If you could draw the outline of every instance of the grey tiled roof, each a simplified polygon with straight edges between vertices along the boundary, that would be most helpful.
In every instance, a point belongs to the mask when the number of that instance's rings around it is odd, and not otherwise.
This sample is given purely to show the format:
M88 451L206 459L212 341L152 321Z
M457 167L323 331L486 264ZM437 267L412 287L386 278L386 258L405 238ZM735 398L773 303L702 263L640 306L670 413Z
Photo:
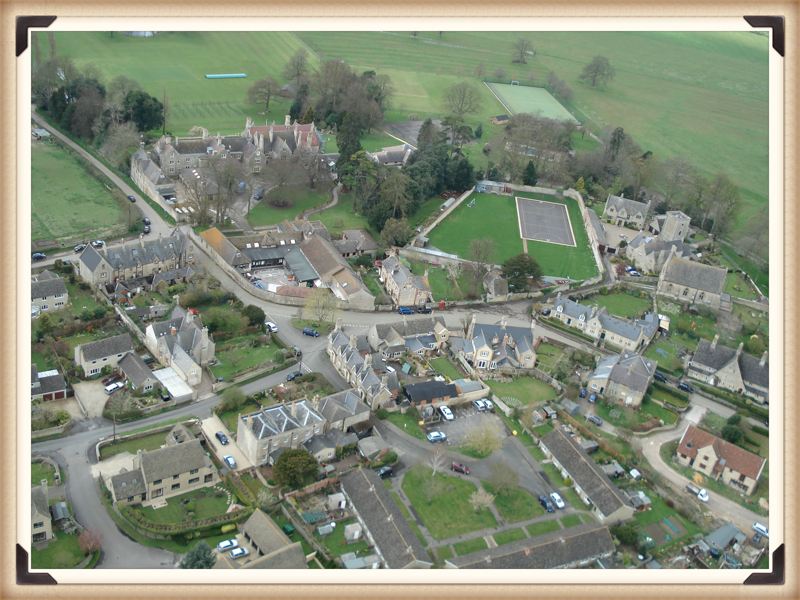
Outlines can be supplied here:
M292 544L293 543L274 522L270 517L257 508L242 526L242 533L247 533L250 537L264 554L269 554Z
M430 291L430 287L425 283L422 277L414 275L409 268L404 265L396 255L392 255L383 260L383 265L388 277L390 277L396 282L398 286L402 286L408 283L412 286L425 291Z
M769 386L769 364L768 360L761 367L760 359L746 353L742 353L739 360L739 364L743 380L747 384L755 385L766 388Z
M613 195L609 195L605 206L604 213L608 208L613 207L619 212L620 210L625 209L630 217L638 212L641 212L643 216L646 216L649 209L650 203L644 203L636 201L632 199L617 196Z
M81 253L79 259L83 263L85 264L90 271L94 271L104 258L89 244Z
M48 499L47 495L40 485L32 487L31 498L33 507L40 513L45 516L49 516L48 503Z
M612 369L609 380L619 384L624 385L630 389L644 393L650 384L657 365L655 361L645 358L638 354L623 354Z
M712 348L713 343L705 339L701 339L692 358L692 362L708 367L715 370L718 370L730 362L736 356L736 350L718 343Z
M603 328L622 337L631 340L637 340L641 333L641 328L633 323L613 316L608 314L602 309L597 316Z
M569 298L563 297L560 293L554 302L554 310L557 312L562 313L570 317L577 319L582 315L587 322L592 312L592 308L571 300Z
M52 296L67 295L67 288L62 278L56 276L50 277L40 277L32 279L31 286L31 299L46 298ZM46 271L45 273L50 273Z
M742 542L746 538L741 530L731 523L726 523L707 535L704 540L708 545L719 550L725 550L738 537Z
M38 387L32 387L31 391L32 395L37 395L66 390L67 386L64 376L58 371L51 375L43 375L38 372L36 365L32 365L32 384L38 383ZM50 371L46 371L42 373L47 373Z
M415 561L430 563L431 559L411 529L380 478L374 471L367 469L355 469L341 479L343 488L366 525L389 568L403 568Z
M138 355L132 352L128 352L118 363L119 368L123 371L126 376L133 384L137 388L143 385L149 379L154 380L155 378L151 370Z
M182 233L178 232L169 236L145 241L139 240L133 240L121 245L109 246L99 251L114 269L133 268L138 266L175 260L184 253L186 245L186 239Z
M723 268L706 265L672 255L663 268L661 277L664 281L716 294L723 294L727 270Z
M97 360L106 357L133 351L133 343L129 334L125 333L82 345L80 346L81 352L85 360Z
M622 493L609 479L600 468L573 439L568 436L560 429L556 428L543 437L543 441L551 453L568 472L573 481L584 491L591 501L603 515L608 516L628 504Z
M433 400L435 398L452 398L457 396L458 392L455 385L432 380L423 382L411 384L405 386L405 392L409 399L414 403Z
M318 411L328 422L334 422L363 413L369 413L369 408L360 398L356 393L349 389L320 399Z
M137 469L128 471L112 476L110 481L115 498L119 500L127 499L128 497L140 495L146 493L146 486L140 470Z
M163 479L195 469L213 465L203 449L200 440L195 439L174 446L170 446L147 452L143 452L141 456L141 469L147 481L151 483L159 479Z
M478 552L450 559L447 561L459 568L484 569L547 569L564 568L597 558L610 555L615 549L612 537L607 527L594 524L585 524L580 526L506 544Z

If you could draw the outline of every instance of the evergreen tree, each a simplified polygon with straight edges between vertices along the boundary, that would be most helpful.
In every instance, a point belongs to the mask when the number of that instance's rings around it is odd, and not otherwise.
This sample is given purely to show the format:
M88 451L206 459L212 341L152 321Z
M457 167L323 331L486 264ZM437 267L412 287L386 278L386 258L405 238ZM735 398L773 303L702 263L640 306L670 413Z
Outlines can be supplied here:
M531 160L529 160L523 173L523 184L526 185L532 186L536 185L538 178L535 166Z
M205 541L201 541L191 550L185 555L180 564L180 568L187 569L209 569L213 567L216 561L215 557L211 549Z

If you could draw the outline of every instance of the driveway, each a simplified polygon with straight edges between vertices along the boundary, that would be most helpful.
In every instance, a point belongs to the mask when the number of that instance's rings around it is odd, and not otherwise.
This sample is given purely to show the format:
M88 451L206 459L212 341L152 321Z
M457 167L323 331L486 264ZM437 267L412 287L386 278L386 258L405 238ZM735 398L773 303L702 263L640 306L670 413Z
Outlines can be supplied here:
M212 415L201 422L201 426L202 432L208 443L208 447L213 451L221 462L224 456L229 455L233 457L237 466L236 471L250 469L254 465L245 455L238 446L232 434L217 415ZM228 438L228 444L223 446L219 441L215 434L220 431L224 432Z
M104 387L101 380L95 380L76 383L73 386L75 395L87 413L86 418L90 419L102 416L103 410L109 397L104 391Z

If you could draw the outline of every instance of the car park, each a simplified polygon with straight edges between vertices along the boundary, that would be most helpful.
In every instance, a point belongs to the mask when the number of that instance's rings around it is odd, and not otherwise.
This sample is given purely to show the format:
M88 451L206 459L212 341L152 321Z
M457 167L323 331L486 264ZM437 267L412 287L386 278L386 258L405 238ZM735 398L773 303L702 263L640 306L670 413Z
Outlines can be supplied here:
M600 427L603 425L603 419L598 416L594 415L590 415L586 417L588 421Z
M540 495L538 498L540 505L549 513L555 512L555 508L551 501L548 497L544 495Z
M106 243L102 240L94 240L91 242L91 246L96 249L104 248L105 244Z
M87 246L87 244L83 243L76 245L73 249L75 253L79 253L83 251Z
M484 400L473 400L472 403L475 408L480 412L483 412L487 410Z
M398 313L402 315L410 315L414 314L414 310L410 307L404 306L402 306L398 308Z
M453 462L451 464L451 470L455 472L467 475L471 474L470 473L470 468L465 465L461 463Z
M229 552L229 556L233 559L237 559L248 555L249 551L245 548L241 547L237 547Z
M233 456L229 455L224 455L223 459L226 465L231 469L235 469L237 466L237 464Z
M225 433L221 431L217 432L216 432L215 436L219 441L222 446L229 444L229 440Z
M221 552L234 549L234 548L238 547L238 542L235 538L231 538L233 539L224 540L218 543L217 550Z
M426 437L428 441L432 443L437 443L444 442L448 439L445 433L440 431L433 431L428 433Z
M685 382L679 382L677 386L678 388L679 389L685 392L690 393L694 392L694 388L689 384Z
M551 500L558 509L564 509L566 505L560 495L556 492L552 492L550 495Z
M665 375L657 371L654 374L654 379L662 383L667 383L667 379Z
M32 254L32 259L34 262L44 260L47 258L46 254L41 252L36 252Z
M289 382L293 381L298 378L302 376L304 374L300 371L296 371L289 373L286 377L286 381Z
M136 201L136 197L133 195L128 195L127 198L131 203L135 203Z
M453 421L455 417L453 413L448 406L441 406L439 409L444 419L448 421Z
M394 472L392 467L387 465L380 468L376 471L378 475L381 479L386 479L394 476Z
M272 333L274 333L278 332L278 327L276 323L270 321L266 321L265 324L266 329Z
M303 335L304 335L312 337L319 337L319 333L316 329L309 327L305 327L302 331Z

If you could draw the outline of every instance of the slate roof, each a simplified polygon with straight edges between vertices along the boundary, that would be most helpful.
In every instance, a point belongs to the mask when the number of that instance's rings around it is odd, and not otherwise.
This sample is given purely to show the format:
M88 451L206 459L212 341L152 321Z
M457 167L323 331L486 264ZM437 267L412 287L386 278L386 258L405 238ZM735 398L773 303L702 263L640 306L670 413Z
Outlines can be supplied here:
M32 507L44 516L49 516L50 514L48 508L48 498L46 493L39 484L39 486L32 487L31 495Z
M624 506L628 505L626 498L618 488L607 477L600 466L591 459L583 450L578 443L568 436L560 429L556 428L546 435L542 440L551 453L568 473L575 483L580 486L591 501L604 516L608 516Z
M597 237L598 243L604 245L607 243L605 231L602 222L600 218L595 211L591 209L587 211L590 220L596 233Z
M134 469L136 470L126 471L110 477L110 483L115 498L119 500L127 499L128 497L140 495L146 493L146 486L140 469Z
M430 292L430 287L425 282L423 277L414 275L409 268L404 265L396 255L392 255L383 260L382 265L388 277L390 277L401 287L407 284L424 291Z
M743 542L746 538L744 533L731 523L726 523L704 537L704 540L709 546L722 551L728 548L734 541Z
M166 237L146 240L133 240L123 244L114 246L109 246L98 251L114 269L133 268L137 266L170 261L178 259L184 252L186 247L186 238L182 233L178 232Z
M727 269L703 264L673 255L662 268L661 279L666 282L721 295L724 290L724 286L727 273Z
M739 364L743 380L747 384L768 388L769 384L769 364L768 359L761 367L760 359L751 355L746 353L741 353L739 360Z
M327 421L332 423L341 420L363 413L369 413L369 408L361 399L358 394L349 389L320 399L319 404L318 411Z
M430 563L431 559L410 527L377 474L373 470L361 468L352 471L341 479L343 489L360 515L366 527L370 532L385 561L388 568L403 568L415 561Z
M119 361L118 366L135 387L138 388L145 384L148 379L156 380L151 370L137 354L130 352Z
M304 400L299 400L288 405L275 405L247 415L250 419L248 425L258 439L264 439L279 433L305 427L311 424L323 423L325 419ZM296 412L292 415L292 407ZM245 418L244 414L239 418Z
M89 244L80 254L79 259L89 270L93 272L103 260L103 257L98 253L96 249Z
M623 354L611 370L609 381L624 385L633 390L644 393L647 389L655 372L657 366L656 362L645 358L638 354Z
M692 425L689 425L680 440L677 452L691 458L695 458L699 449L708 446L712 446L718 458L717 463L714 467L714 472L722 471L725 466L752 479L757 480L767 460Z
M226 553L218 555L217 561L213 568L220 569L308 569L302 545L298 542L292 542L272 520L272 519L257 508L241 528L243 538L246 533L255 544L248 544L247 540L243 545L252 545L253 549L248 557L236 560L232 560Z
M613 539L607 527L594 524L585 524L580 526L506 544L489 549L449 559L449 563L459 568L480 569L547 569L564 568L597 558L610 555L615 549Z
M312 264L304 252L300 250L295 246L290 246L290 248L286 253L284 258L285 262L298 281L303 282L312 281L320 278L320 274Z
M726 346L703 339L701 339L690 362L707 367L716 371L722 368L738 357L738 364L743 382L748 385L769 388L769 363L767 359L762 366L759 358Z
M34 300L41 298L42 299L52 296L67 295L67 289L63 279L48 271L45 271L37 276L32 277L31 288L31 299Z
M97 360L102 358L133 351L133 343L129 334L125 333L96 341L84 344L80 346L80 351L85 361Z
M629 217L634 215L639 212L645 217L649 211L650 203L644 203L631 199L613 195L609 195L604 210L604 215L610 207L614 207L618 212L624 209L627 213Z
M347 229L342 232L343 239L354 240L358 242L360 249L366 252L372 251L377 249L378 245L369 233L362 229Z
M46 371L40 373L34 363L31 370L32 379L31 377L32 384L38 383L38 386L31 388L31 395L37 395L66 390L67 386L64 376L56 370Z
M376 324L374 327L378 337L385 340L392 336L403 338L410 336L414 336L433 333L434 329L437 324L445 325L443 317L425 317L425 318L394 322L389 324Z
M601 309L597 315L602 327L607 330L629 340L635 341L639 338L642 330L639 326L631 322L608 314L605 309Z
M173 446L168 446L155 450L141 453L141 470L147 481L151 483L157 480L166 478L189 471L196 468L212 467L211 461L202 447L200 440L195 439Z
M456 385L432 380L423 382L411 384L405 386L405 392L412 403L417 403L425 401L428 402L436 398L452 398L458 396Z

